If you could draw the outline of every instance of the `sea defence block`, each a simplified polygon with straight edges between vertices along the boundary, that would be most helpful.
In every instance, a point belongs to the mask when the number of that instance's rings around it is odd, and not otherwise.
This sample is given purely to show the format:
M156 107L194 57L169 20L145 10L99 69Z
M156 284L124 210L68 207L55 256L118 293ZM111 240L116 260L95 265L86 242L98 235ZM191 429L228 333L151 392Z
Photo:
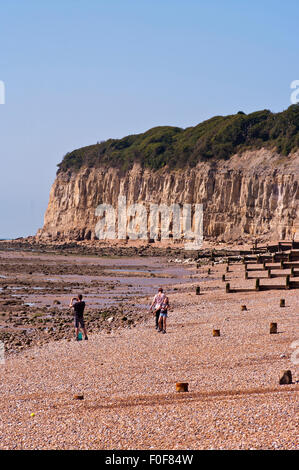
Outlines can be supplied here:
M177 383L176 384L176 391L179 392L188 392L188 383L185 383L179 382Z

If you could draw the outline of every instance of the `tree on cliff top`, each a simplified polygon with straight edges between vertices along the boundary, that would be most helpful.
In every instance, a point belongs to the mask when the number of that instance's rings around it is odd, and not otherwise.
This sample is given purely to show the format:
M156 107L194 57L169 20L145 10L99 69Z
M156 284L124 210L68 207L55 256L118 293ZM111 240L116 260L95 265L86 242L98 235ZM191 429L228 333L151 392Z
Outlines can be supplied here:
M76 171L83 167L117 167L125 171L131 168L134 162L138 162L144 167L156 170L168 166L175 169L195 166L198 162L211 160L228 159L234 154L247 150L258 149L264 147L274 149L282 155L286 155L299 148L299 105L293 105L281 113L273 113L268 110L258 111L247 115L242 112L232 115L214 117L195 126L184 129L168 126L161 126L153 128L141 134L127 136L121 139L112 139L89 146L78 149L66 154L62 161L58 166L58 173L70 170Z

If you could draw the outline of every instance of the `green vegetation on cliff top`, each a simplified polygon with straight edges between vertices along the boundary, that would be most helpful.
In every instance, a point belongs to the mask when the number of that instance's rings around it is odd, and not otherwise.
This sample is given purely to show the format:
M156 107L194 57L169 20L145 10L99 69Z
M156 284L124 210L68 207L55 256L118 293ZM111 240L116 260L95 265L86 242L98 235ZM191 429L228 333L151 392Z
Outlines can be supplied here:
M58 166L58 172L70 170L78 170L82 167L96 167L103 166L120 168L124 171L130 169L135 161L139 162L144 168L159 169L167 165L171 168L193 167L200 161L228 159L234 154L246 150L264 147L274 149L282 155L286 155L299 148L299 103L280 113L273 113L268 110L258 111L247 115L242 112L232 115L214 117L195 126L184 129L168 126L155 127L142 134L130 135L121 139L112 139L75 150L65 155L62 162Z

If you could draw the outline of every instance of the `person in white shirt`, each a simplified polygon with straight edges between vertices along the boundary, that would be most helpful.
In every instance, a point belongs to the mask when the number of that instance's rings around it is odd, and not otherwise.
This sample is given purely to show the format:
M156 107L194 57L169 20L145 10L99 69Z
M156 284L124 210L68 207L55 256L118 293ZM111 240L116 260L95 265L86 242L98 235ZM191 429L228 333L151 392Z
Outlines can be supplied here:
M165 299L165 295L163 292L163 288L160 287L158 290L158 294L155 295L153 299L152 303L149 310L151 312L153 308L153 314L155 317L155 327L158 331L159 329L159 320L161 308L162 304Z

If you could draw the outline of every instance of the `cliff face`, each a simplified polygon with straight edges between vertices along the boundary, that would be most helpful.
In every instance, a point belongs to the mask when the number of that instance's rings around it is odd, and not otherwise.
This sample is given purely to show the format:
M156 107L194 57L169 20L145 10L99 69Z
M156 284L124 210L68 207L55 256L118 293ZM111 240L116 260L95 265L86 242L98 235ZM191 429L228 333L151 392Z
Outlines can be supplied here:
M69 171L59 173L52 187L43 227L36 236L45 240L69 239L74 240L95 239L95 227L100 218L94 213L99 204L110 204L116 209L119 193L127 197L127 204L139 203L147 206L151 203L170 205L176 203L203 204L204 218L204 237L213 237L225 241L256 236L266 239L291 238L297 228L297 240L299 232L299 153L283 157L276 153L263 149L256 151L248 151L241 155L234 155L230 160L213 163L199 163L197 167L184 170L171 170L163 169L156 171L141 168L137 164L125 174L114 168L81 168L79 172Z

